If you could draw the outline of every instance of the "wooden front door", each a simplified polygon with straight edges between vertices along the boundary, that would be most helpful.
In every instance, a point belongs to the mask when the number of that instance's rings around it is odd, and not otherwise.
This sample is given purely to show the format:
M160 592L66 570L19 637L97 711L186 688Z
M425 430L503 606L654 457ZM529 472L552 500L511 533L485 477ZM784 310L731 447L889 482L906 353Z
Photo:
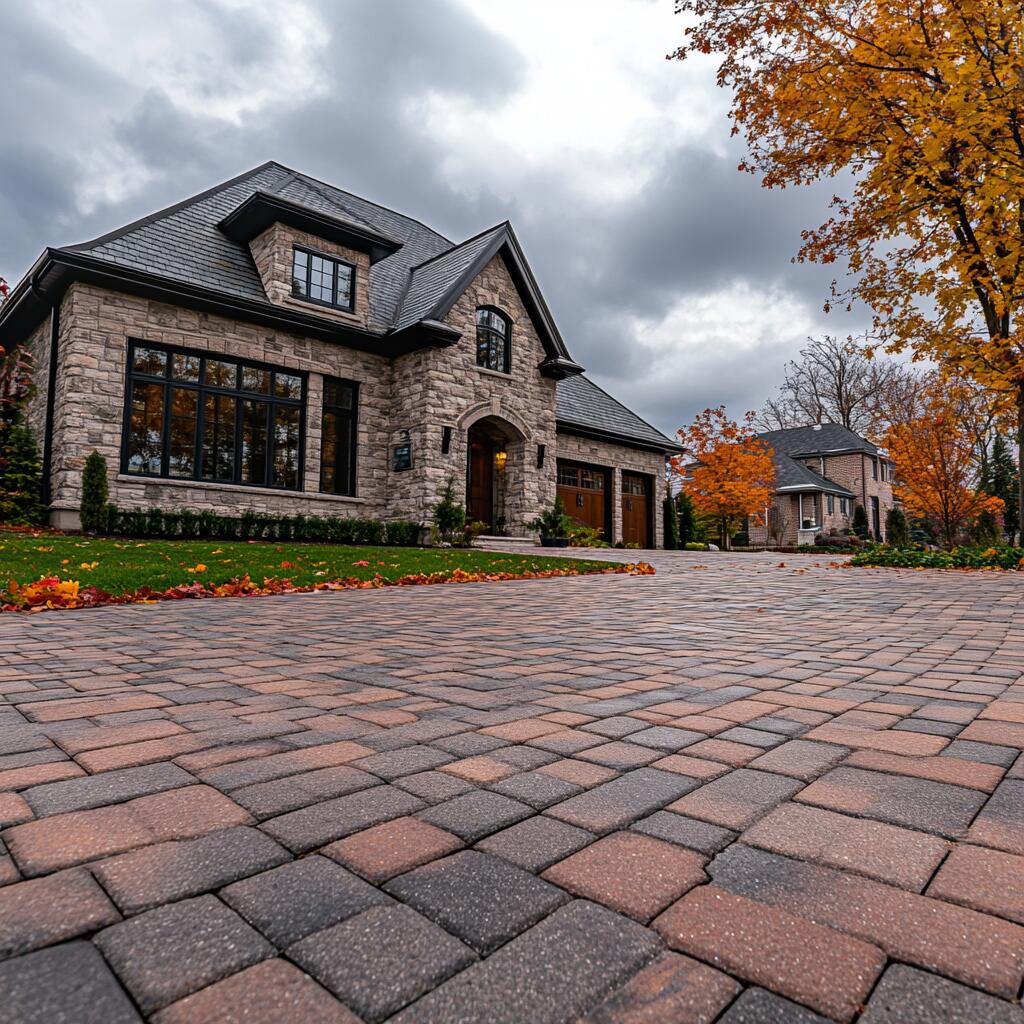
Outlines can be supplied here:
M624 542L636 544L643 548L651 547L650 531L651 493L651 478L645 475L622 472L622 530Z
M608 471L603 468L558 462L558 472L557 495L562 498L567 514L577 521L600 531L602 538L607 540L607 519Z
M494 446L487 438L471 438L469 445L469 457L467 491L467 512L469 520L483 522L493 527L494 512L493 485Z

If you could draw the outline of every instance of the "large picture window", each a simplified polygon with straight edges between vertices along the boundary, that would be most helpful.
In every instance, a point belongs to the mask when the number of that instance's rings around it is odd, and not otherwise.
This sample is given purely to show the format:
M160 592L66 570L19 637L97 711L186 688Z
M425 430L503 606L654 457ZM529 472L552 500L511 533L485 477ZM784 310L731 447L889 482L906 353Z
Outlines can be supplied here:
M284 369L138 342L130 343L122 471L128 474L301 490L303 435L305 412L305 377Z
M505 373L510 373L510 339L511 325L509 320L502 312L482 306L476 310L477 360L478 367Z
M299 299L348 311L353 310L355 268L352 264L296 246L293 250L292 295Z
M355 461L358 385L354 382L325 377L324 386L320 488L323 492L344 495L355 495Z

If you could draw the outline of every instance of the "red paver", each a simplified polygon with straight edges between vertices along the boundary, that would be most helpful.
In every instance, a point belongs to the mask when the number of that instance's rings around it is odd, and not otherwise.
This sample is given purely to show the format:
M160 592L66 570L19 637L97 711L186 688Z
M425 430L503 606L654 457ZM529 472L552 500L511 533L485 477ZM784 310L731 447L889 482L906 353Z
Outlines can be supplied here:
M581 897L593 900L642 921L648 920L687 890L704 881L703 858L688 850L647 836L626 832L618 832L604 838L546 870L542 877Z
M353 870L371 882L382 883L397 875L455 851L463 845L459 838L426 822L407 817L397 819L377 825L325 847L323 853Z
M945 861L927 890L927 895L953 902L1024 924L1024 857L968 845L958 845Z
M767 907L711 886L703 886L686 896L658 918L654 925L670 946L717 965L743 979L762 986L815 1009L839 1021L851 1020L884 967L886 957L875 947L780 910Z
M951 846L942 839L875 821L850 817L823 809L785 803L742 834L742 842L778 853L862 874L914 891L921 891Z
M283 1021L315 1021L319 1024L361 1024L358 1018L325 989L298 968L279 958L262 962L229 977L175 1003L155 1015L156 1024L277 1024Z

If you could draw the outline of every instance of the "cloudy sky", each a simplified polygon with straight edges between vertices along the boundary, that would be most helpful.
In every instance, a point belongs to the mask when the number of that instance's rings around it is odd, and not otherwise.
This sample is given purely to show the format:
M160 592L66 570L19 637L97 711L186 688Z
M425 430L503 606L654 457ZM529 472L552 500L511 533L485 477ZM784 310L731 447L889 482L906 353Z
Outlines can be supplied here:
M421 219L457 240L505 218L512 219L571 350L593 378L664 430L672 431L706 405L725 403L734 414L761 405L808 334L847 333L855 324L821 312L832 272L791 263L801 229L821 222L830 191L769 192L735 169L743 150L729 135L728 97L715 87L712 61L666 62L683 29L668 0L156 0L0 0L0 275L15 283L44 246L80 242L272 158Z

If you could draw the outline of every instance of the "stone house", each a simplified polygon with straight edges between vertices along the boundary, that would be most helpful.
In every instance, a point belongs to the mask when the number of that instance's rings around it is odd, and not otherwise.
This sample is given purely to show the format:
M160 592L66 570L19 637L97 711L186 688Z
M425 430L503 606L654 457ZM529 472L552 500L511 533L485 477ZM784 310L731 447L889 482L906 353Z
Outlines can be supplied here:
M51 521L58 527L76 528L84 460L94 448L107 459L111 500L120 507L354 516L427 521L449 478L455 478L472 518L512 537L528 534L526 523L560 494L572 515L600 530L605 539L651 546L659 544L666 455L678 446L592 383L571 356L511 226L505 221L458 244L410 218L271 161L189 199L83 244L45 250L0 310L0 345L25 345L35 357L37 389L27 417L41 450Z
M817 534L852 530L854 511L859 504L865 508L872 537L884 540L886 514L893 505L894 464L884 451L853 431L840 425L827 423L762 433L760 437L773 448L776 474L776 492L773 506L769 513L771 542L784 546L813 543ZM765 544L766 532L765 525L751 521L748 527L751 544Z

